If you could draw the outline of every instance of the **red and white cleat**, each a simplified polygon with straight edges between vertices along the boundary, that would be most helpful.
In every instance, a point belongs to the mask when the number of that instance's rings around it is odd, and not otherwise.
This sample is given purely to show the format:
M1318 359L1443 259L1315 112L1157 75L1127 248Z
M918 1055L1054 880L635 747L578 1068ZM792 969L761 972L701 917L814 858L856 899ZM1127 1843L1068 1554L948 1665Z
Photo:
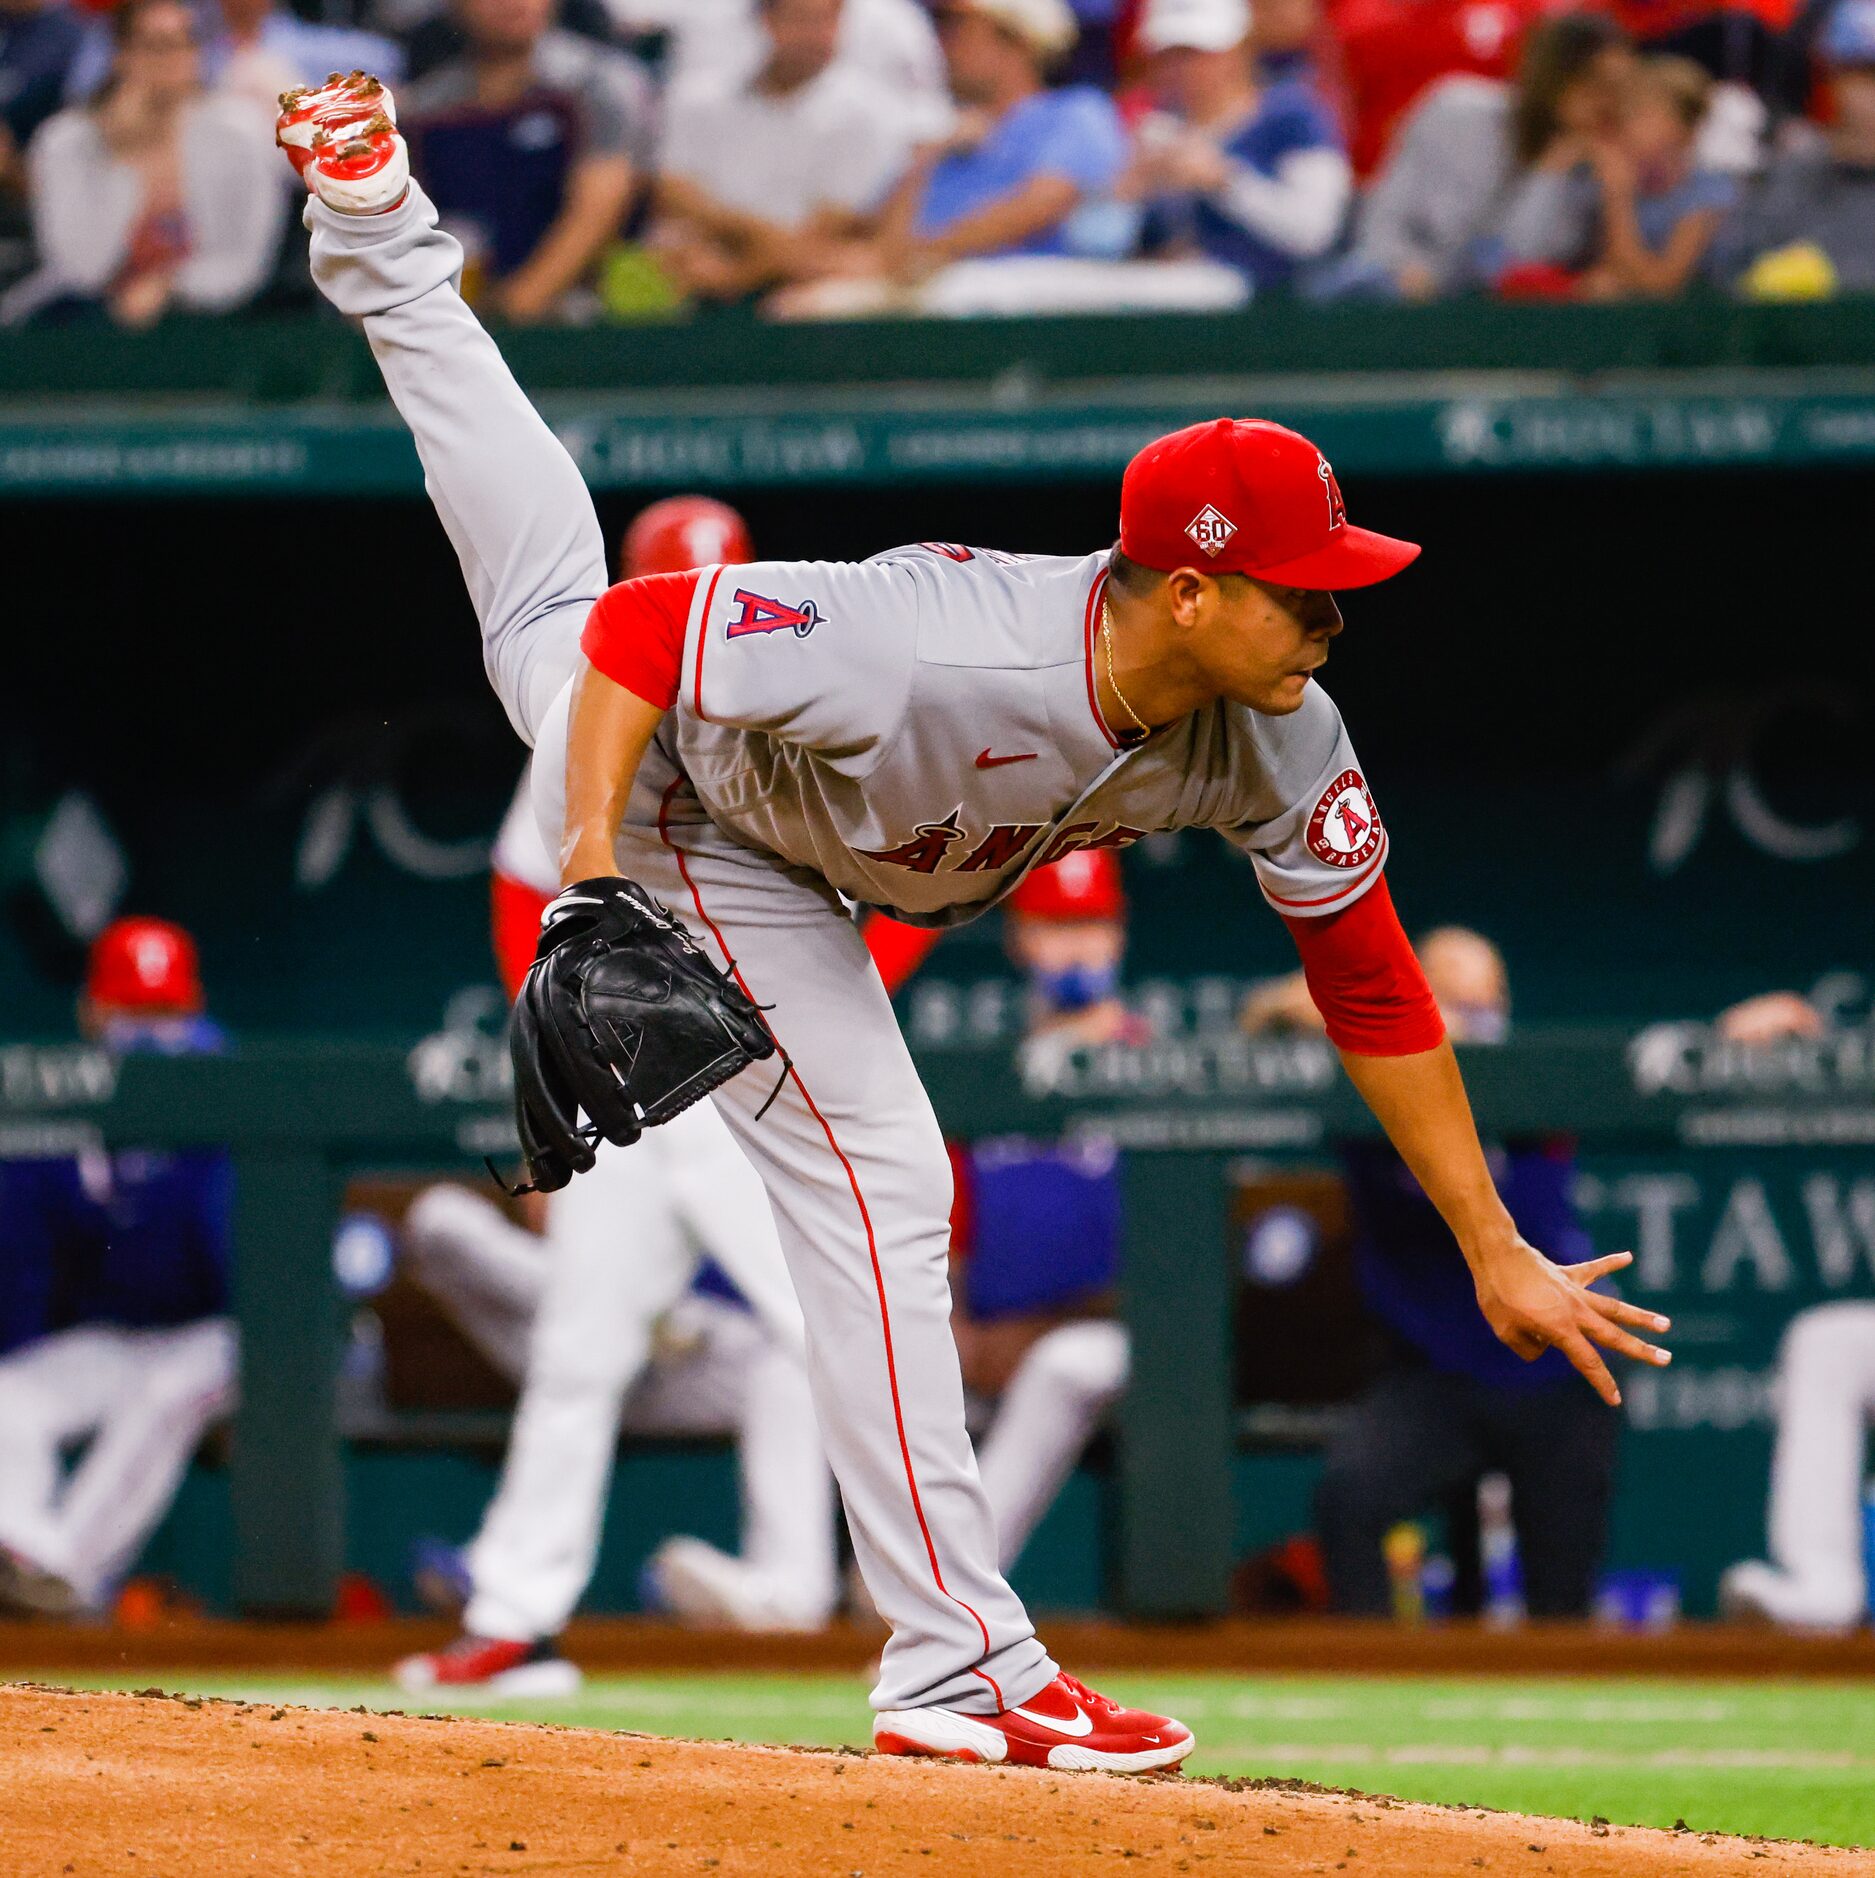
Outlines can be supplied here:
M567 1696L577 1692L583 1682L579 1668L560 1655L551 1640L520 1642L490 1639L465 1634L442 1651L409 1657L397 1663L392 1673L399 1686L411 1694L433 1694L458 1700L484 1699L493 1700Z
M396 122L395 102L391 91L376 78L357 69L349 74L332 73L321 87L299 86L280 94L275 139L301 173L312 158L315 140L321 131L330 132L366 123L381 113Z
M407 147L396 126L394 98L378 79L357 72L331 78L323 88L283 93L275 138L311 190L331 208L347 214L375 214L397 206L407 191L410 174Z
M947 1708L929 1707L878 1713L874 1722L874 1746L879 1753L936 1756L966 1761L1036 1766L1065 1771L1147 1772L1176 1767L1196 1745L1188 1728L1169 1718L1122 1707L1064 1673L1026 1702L990 1716L969 1715Z

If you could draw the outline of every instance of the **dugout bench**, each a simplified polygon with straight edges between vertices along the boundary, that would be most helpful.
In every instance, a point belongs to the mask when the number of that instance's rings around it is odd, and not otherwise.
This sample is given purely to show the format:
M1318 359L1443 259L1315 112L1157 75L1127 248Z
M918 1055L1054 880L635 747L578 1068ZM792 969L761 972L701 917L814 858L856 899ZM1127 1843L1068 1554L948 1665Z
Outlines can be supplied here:
M246 1614L324 1618L345 1557L345 1490L337 1402L346 1313L332 1267L332 1234L347 1179L360 1169L478 1171L483 1154L513 1164L505 1047L488 1031L455 1031L404 1048L386 1044L253 1041L224 1057L118 1057L84 1046L0 1046L0 1158L63 1154L95 1146L227 1144L236 1163L235 1311L243 1334L243 1388L231 1449L236 1601ZM1125 1149L1126 1243L1122 1305L1133 1336L1133 1380L1118 1427L1119 1603L1132 1618L1177 1619L1222 1613L1234 1547L1233 1472L1239 1429L1232 1388L1230 1170L1244 1160L1319 1161L1334 1138L1375 1130L1326 1044L1310 1039L1259 1041L1224 1034L1081 1052L1027 1085L1006 1049L927 1051L920 1062L941 1120L956 1134L1103 1132ZM1875 1175L1875 1033L1860 1032L1753 1053L1719 1045L1703 1026L1666 1024L1637 1033L1568 1030L1461 1053L1481 1128L1487 1135L1572 1134L1587 1156L1650 1151L1682 1168L1827 1167L1836 1193ZM1816 1224L1817 1272L1768 1316L1754 1293L1738 1299L1761 1359L1788 1308L1871 1286L1875 1249L1845 1237L1861 1214L1850 1207L1833 1239ZM1642 1255L1643 1295L1684 1317L1680 1278L1738 1277L1716 1238L1695 1275ZM1814 1224L1819 1220L1814 1172L1801 1192ZM1698 1335L1713 1341L1711 1308Z

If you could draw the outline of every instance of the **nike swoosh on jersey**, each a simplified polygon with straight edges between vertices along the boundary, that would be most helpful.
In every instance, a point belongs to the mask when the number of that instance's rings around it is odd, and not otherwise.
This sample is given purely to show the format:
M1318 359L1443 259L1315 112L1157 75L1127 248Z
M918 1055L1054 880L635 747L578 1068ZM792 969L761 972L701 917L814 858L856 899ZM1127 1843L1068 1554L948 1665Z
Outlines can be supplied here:
M987 747L975 758L975 766L980 769L989 769L1029 760L1035 760L1039 753L1034 752L997 756L992 755L991 749Z
M1092 1733L1094 1725L1092 1717L1078 1709L1072 1718L1045 1716L1016 1705L1009 1712L1069 1738L1082 1738Z

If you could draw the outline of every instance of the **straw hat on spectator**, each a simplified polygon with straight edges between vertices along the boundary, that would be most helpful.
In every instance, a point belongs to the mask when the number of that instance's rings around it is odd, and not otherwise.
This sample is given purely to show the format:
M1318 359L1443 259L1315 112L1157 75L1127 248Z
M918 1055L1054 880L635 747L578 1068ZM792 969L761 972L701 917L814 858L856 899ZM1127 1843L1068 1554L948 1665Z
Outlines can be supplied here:
M1247 39L1252 21L1248 0L1147 0L1137 34L1136 44L1141 52L1150 53L1180 49L1214 52L1230 51Z
M1080 29L1067 0L947 0L944 11L969 11L986 17L1025 42L1037 57L1045 62L1059 58L1074 46Z

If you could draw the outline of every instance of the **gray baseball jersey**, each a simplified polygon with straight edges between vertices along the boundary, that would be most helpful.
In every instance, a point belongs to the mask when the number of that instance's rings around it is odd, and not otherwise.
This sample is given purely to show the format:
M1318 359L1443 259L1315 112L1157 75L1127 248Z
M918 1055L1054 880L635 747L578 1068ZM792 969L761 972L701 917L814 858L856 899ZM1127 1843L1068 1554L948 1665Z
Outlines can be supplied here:
M1318 916L1352 903L1379 876L1387 840L1335 705L1311 682L1296 713L1277 717L1218 702L1128 748L1100 715L1093 681L1108 556L1028 557L924 543L860 563L768 562L705 571L690 610L675 723L675 754L712 821L743 840L820 874L844 895L927 927L961 923L997 900L1028 871L1078 847L1122 848L1154 831L1214 828L1250 854L1266 898L1283 913Z

